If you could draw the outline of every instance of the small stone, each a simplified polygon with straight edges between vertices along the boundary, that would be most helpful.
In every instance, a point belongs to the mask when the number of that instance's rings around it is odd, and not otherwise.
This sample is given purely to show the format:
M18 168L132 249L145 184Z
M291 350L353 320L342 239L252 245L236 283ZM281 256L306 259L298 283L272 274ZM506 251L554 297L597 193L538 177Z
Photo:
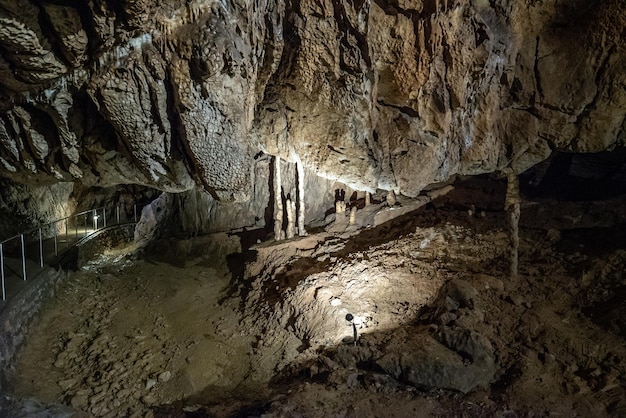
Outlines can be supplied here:
M169 381L172 377L172 375L170 371L164 371L158 375L158 381L164 383Z
M86 406L88 402L88 398L87 395L77 395L73 397L72 398L70 403L72 407L78 409L82 409L82 407Z
M146 384L145 389L148 390L155 386L156 382L156 380L151 378L148 378Z
M98 394L94 395L89 399L89 403L93 405L97 404L98 403L105 398L107 394L106 391L105 392L101 392Z
M94 388L94 393L98 394L99 393L107 391L109 389L109 385L108 384L105 384L98 386Z
M91 388L84 388L76 391L76 395L85 396L87 397L93 393L91 392L93 392Z
M128 397L130 393L129 389L124 388L126 389L121 389L118 393L117 391L116 397L123 400L127 398Z
M359 381L359 377L362 375L359 373L353 373L348 376L347 382L346 382L349 388L353 389L358 387L362 385Z
M74 378L70 378L72 379L68 379L57 382L57 383L64 391L70 388L76 384L77 382L78 381Z
M156 400L153 396L148 394L149 395L146 395L141 398L142 402L146 404L147 405L151 405L155 403L156 401Z

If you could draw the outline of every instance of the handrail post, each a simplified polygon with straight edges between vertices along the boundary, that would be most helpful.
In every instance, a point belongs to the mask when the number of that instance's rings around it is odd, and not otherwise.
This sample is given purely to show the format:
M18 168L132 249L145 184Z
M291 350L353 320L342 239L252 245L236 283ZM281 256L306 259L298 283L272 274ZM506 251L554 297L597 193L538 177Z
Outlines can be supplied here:
M23 274L23 280L25 281L27 280L26 269L25 247L24 240L24 235L22 234L20 235L21 245L22 260Z
M65 224L65 237L66 249L67 249L69 245L68 238L68 221L66 217L64 224Z
M3 245L4 244L0 243L0 270L1 274L2 290L2 296L3 300L6 300L5 278L4 266Z
M107 225L106 222L106 207L103 207L103 226L105 229Z
M119 204L116 208L116 219L118 225L120 222L120 209Z
M39 240L40 258L40 267L43 268L44 266L43 249L42 230L43 229L39 228Z
M137 206L135 203L133 207L134 211L134 221L136 224L137 220Z
M94 232L97 231L98 227L98 216L97 211L95 208L93 211L93 220L92 225L94 229Z

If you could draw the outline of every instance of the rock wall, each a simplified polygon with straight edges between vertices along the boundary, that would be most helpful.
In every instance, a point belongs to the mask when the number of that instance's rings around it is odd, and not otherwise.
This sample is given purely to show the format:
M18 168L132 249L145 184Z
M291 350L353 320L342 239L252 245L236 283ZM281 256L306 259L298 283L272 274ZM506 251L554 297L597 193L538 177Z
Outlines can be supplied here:
M339 181L359 190L384 189L414 197L429 183L443 181L453 175L491 172L509 166L519 173L548 156L552 149L590 153L609 148L626 140L625 5L622 0L571 1L449 0L406 0L198 1L169 0L156 3L136 0L119 3L94 0L74 5L28 0L0 1L0 175L22 183L78 182L86 187L137 184L175 193L191 190L197 185L221 202L247 202L255 193L254 157L261 151L293 162L300 159L305 167L326 178Z
M0 178L0 230L2 234L0 240L7 238L18 233L23 232L35 225L42 225L70 215L76 207L76 201L71 197L73 190L73 183L66 182L41 186L16 183L9 180Z
M4 303L0 311L0 366L0 392L6 385L8 376L14 370L15 362L15 354L26 338L32 322L39 312L43 301L50 298L54 293L60 282L67 279L68 273L61 270L56 271L51 268L47 268L33 280L30 280L17 296L8 302Z

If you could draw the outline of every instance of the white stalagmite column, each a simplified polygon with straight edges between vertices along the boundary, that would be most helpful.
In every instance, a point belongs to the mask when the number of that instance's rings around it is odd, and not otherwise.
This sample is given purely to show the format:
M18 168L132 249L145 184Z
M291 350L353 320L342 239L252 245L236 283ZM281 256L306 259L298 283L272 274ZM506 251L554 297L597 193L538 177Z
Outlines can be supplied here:
M338 201L336 202L335 203L336 209L336 213L337 215L344 214L346 210L346 203L343 201Z
M371 202L370 199L370 194L367 190L365 193L365 206L369 206Z
M283 218L283 210L281 190L280 160L279 156L274 157L274 174L273 178L274 194L274 232L275 240L278 241L282 239L281 234L282 230Z
M519 183L517 175L513 170L509 168L504 171L507 177L507 190L505 202L505 209L507 213L508 221L509 248L510 254L510 276L513 277L517 276L518 272L519 231L520 208L521 200L519 188Z
M301 160L297 157L296 162L297 173L298 205L297 222L298 226L297 228L299 236L306 236L307 234L305 228L305 213L304 190L304 169Z
M295 227L296 221L295 217L296 211L296 207L295 203L289 199L286 200L287 225L286 238L289 239L295 237Z
M350 211L349 224L353 225L354 224L356 223L356 216L357 210L356 206L353 206Z

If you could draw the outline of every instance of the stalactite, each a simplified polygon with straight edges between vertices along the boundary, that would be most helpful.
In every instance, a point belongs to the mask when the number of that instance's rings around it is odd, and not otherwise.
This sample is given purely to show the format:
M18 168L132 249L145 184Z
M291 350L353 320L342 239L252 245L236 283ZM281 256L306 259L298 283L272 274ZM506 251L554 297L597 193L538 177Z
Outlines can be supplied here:
M519 189L519 183L517 175L511 168L504 171L507 177L507 190L505 202L505 209L507 213L508 221L509 248L510 256L510 276L514 277L518 274L519 231L520 207L521 199Z
M280 157L276 156L274 159L274 175L273 177L274 185L274 236L276 241L281 240L281 236L283 220L283 210L281 188L280 161Z
M295 203L291 199L287 199L286 202L287 225L286 236L287 240L295 236L296 222L295 215L296 211L296 207Z
M298 191L297 190L298 207L297 220L298 228L297 226L299 236L306 236L307 234L305 228L305 213L304 190L304 169L302 163L299 158L296 159L297 177L297 185Z

